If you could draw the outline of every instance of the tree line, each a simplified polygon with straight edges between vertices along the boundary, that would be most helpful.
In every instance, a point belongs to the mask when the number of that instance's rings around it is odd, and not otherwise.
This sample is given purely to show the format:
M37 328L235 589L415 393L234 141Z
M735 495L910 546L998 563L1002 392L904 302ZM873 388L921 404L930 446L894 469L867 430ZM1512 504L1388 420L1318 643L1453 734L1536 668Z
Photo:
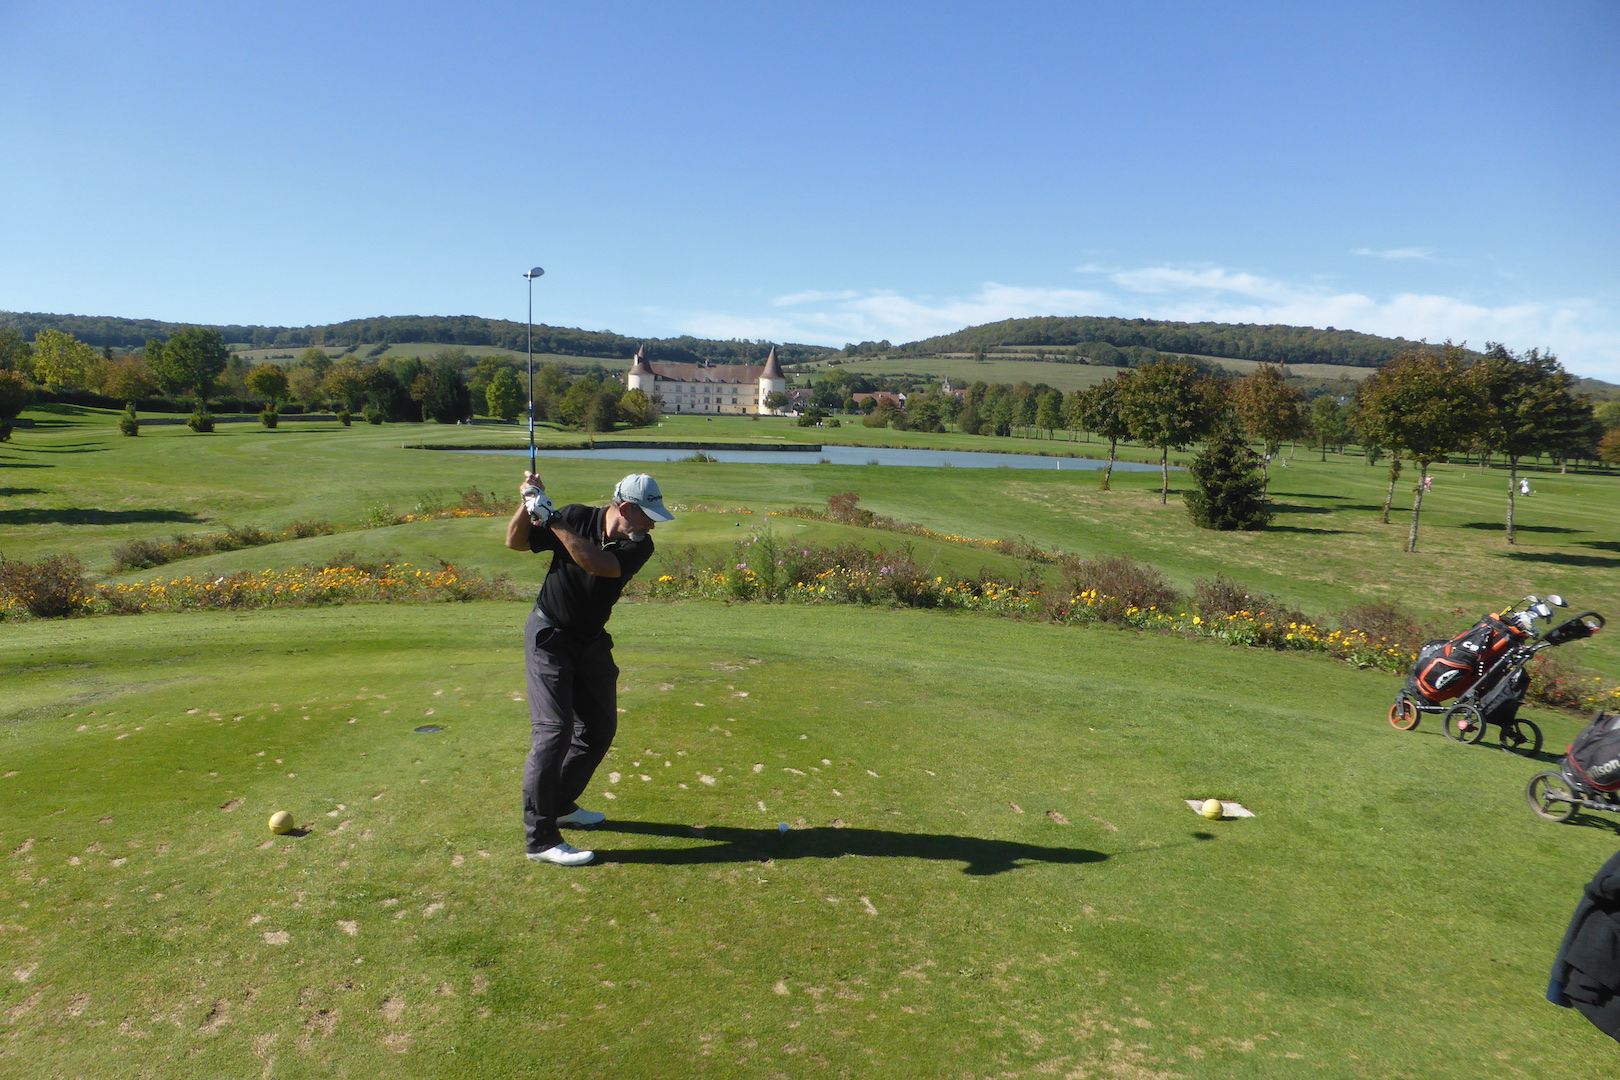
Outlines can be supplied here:
M782 364L810 363L840 356L933 355L943 352L983 352L1008 346L1051 351L1050 359L1118 366L1148 362L1142 352L1212 356L1272 363L1313 363L1374 368L1405 352L1430 346L1346 330L1275 325L1199 323L1089 316L1047 317L1001 320L898 346L886 340L846 344L843 349L791 343L775 343ZM395 316L357 319L319 326L289 327L228 324L201 327L218 331L225 342L257 348L340 347L426 343L527 351L528 323L471 316L439 317ZM57 330L96 348L134 349L153 339L165 339L186 325L153 320L38 313L0 313L0 322L28 340L42 330ZM761 363L774 343L761 341L704 339L685 335L647 342L651 359L661 362ZM629 359L643 340L614 333L535 324L534 348L541 353L607 359Z
M59 330L41 330L30 343L10 327L0 327L0 422L12 419L38 395L91 395L97 404L126 403L152 409L178 409L178 402L191 402L195 415L208 416L211 406L238 412L261 408L270 425L281 408L330 409L344 419L354 413L373 423L425 421L457 423L479 415L510 421L527 412L528 388L522 359L513 354L489 354L475 359L459 346L444 347L428 357L385 357L372 361L349 352L334 359L325 349L311 345L289 364L266 362L253 365L228 347L217 329L188 326L123 353L93 347ZM646 425L658 419L658 405L640 390L630 391L598 364L577 376L556 361L536 365L534 376L535 419L592 431L612 430L617 424Z
M254 348L347 347L426 343L468 347L492 347L518 352L528 351L528 323L471 316L443 317L399 316L358 319L323 326L279 327L248 325L207 325L196 328L216 331L224 342ZM139 319L35 313L0 313L0 324L27 341L46 329L67 334L94 348L136 349L150 340L164 340L188 327L184 324ZM837 355L837 350L813 345L737 340L715 340L683 336L646 342L651 360L662 362L762 363L774 346L782 363L810 362ZM644 340L607 332L535 324L532 345L538 353L592 358L629 360Z
M1386 523L1405 460L1418 466L1408 550L1415 550L1429 466L1454 456L1501 457L1508 468L1507 539L1514 543L1513 511L1521 462L1545 456L1562 467L1572 460L1620 464L1620 401L1596 405L1574 391L1576 382L1550 353L1535 349L1520 354L1492 342L1481 355L1447 344L1436 350L1419 347L1400 354L1360 384L1353 398L1324 393L1311 399L1289 383L1280 366L1265 365L1236 380L1177 358L1121 371L1096 386L1066 394L1046 384L973 384L959 394L934 388L899 401L896 395L871 396L858 406L852 392L837 400L860 377L829 373L812 396L808 421L833 411L864 412L863 424L932 431L954 430L985 436L1055 437L1058 431L1085 432L1110 443L1099 485L1107 491L1120 442L1128 441L1160 450L1161 502L1168 498L1168 452L1205 444L1191 468L1197 490L1188 496L1188 509L1199 523L1213 528L1263 528L1270 516L1266 505L1270 468L1285 444L1307 443L1322 453L1354 443L1362 447L1369 465L1388 459L1389 486L1381 516Z

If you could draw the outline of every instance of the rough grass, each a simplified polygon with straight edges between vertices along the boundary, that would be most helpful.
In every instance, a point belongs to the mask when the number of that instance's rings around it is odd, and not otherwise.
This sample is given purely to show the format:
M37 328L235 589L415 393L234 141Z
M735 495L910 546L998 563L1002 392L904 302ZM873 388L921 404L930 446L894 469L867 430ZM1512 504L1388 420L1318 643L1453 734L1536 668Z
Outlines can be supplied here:
M1546 969L1582 882L1615 846L1612 822L1557 827L1533 818L1519 794L1535 762L1388 727L1381 715L1396 681L1312 660L1152 637L928 613L630 603L615 618L623 685L620 736L586 802L610 813L610 824L575 839L602 852L600 864L572 872L523 861L516 786L527 739L517 644L523 604L159 616L14 626L0 640L5 816L0 822L6 980L0 984L0 1055L16 1075L313 1076L727 1076L1540 1077L1547 1062L1606 1054L1604 1036L1541 999ZM1243 802L1255 819L1206 823L1181 801L1212 796ZM263 822L276 808L292 811L302 833L273 837ZM1538 714L1560 746L1575 722Z

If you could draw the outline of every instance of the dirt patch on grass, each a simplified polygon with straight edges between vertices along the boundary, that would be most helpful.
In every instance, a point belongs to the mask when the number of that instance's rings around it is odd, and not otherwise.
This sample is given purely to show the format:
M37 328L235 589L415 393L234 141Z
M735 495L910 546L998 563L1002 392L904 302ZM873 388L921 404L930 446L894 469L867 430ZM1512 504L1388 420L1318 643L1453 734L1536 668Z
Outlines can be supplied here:
M216 1033L229 1022L230 1002L225 999L219 999L213 1005L198 1028L199 1034L210 1035Z
M43 997L43 992L37 991L8 1010L5 1015L8 1023L15 1023L31 1012Z

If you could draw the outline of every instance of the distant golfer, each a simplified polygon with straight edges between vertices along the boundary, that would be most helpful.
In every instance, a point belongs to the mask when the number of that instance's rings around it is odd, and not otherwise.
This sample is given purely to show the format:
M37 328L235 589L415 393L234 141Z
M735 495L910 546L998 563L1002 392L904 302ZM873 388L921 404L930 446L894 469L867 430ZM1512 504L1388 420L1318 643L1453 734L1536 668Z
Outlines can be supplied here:
M649 534L657 523L671 520L656 482L648 474L631 474L618 483L608 507L573 504L554 509L538 475L526 471L520 491L523 502L510 520L505 545L513 550L552 553L551 564L525 628L526 677L533 739L522 779L527 858L569 867L590 862L595 852L577 849L562 839L559 827L596 825L606 819L603 813L582 809L577 803L617 733L616 668L606 624L627 581L645 565L655 549Z

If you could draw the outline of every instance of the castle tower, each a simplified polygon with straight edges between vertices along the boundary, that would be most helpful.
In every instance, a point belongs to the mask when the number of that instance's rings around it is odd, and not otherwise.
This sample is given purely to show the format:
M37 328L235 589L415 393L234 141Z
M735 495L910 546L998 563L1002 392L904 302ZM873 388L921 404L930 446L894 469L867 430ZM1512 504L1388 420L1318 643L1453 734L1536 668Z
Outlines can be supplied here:
M776 348L772 346L758 380L759 388L758 395L758 414L763 415L771 415L775 412L764 404L770 393L780 392L786 394L786 380L777 356Z
M650 399L654 394L656 377L647 359L645 344L642 344L635 354L627 380L627 390L641 389Z

